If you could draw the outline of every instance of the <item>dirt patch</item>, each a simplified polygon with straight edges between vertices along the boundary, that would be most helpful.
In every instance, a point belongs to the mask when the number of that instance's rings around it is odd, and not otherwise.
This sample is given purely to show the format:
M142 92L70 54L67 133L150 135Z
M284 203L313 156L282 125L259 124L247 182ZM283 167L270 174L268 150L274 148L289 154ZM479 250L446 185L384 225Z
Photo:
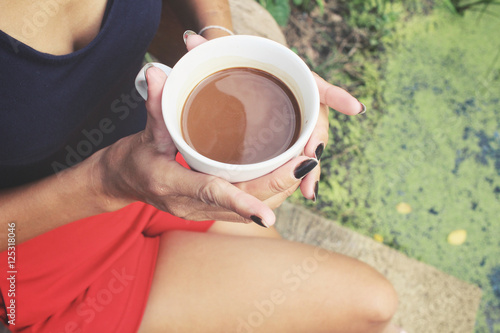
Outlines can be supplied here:
M350 64L355 53L370 47L368 35L363 30L350 27L346 19L349 15L349 11L346 6L335 1L330 1L324 4L326 5L322 14L318 7L309 13L303 11L293 6L288 25L283 30L289 45L296 50L313 69L325 75L330 67L341 68L350 76L357 77L358 75L354 69Z

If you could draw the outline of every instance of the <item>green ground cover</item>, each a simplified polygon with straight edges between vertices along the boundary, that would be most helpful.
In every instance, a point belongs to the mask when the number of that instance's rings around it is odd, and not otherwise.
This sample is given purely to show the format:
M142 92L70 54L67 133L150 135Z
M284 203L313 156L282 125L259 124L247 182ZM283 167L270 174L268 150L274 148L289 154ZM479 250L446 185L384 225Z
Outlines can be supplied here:
M370 47L350 58L349 63L358 69L358 76L351 76L334 63L342 57L333 51L329 58L313 68L333 82L342 82L370 108L366 116L351 118L332 113L331 122L332 135L323 159L319 199L316 204L302 201L298 195L293 199L330 218L459 278L482 287L483 297L476 324L476 332L500 332L500 34L500 6L479 7L477 11L466 11L459 15L445 6L417 7L408 15L408 8L394 4L385 8L384 1L352 1L352 10L357 5L358 14L349 18L351 25L372 31ZM462 245L452 245L446 240L449 234L458 229L465 230L467 237Z
M464 18L451 15L445 12L426 17L415 18L405 25L405 39L398 47L390 51L384 74L385 87L383 95L386 102L385 112L363 150L366 166L358 169L364 176L364 184L360 184L359 191L364 193L367 212L372 218L373 226L364 232L378 233L410 255L464 280L483 288L483 299L477 322L477 332L500 332L500 162L500 39L498 35L500 19L479 19L476 13L466 13ZM467 231L467 241L459 246L447 243L447 235L457 228ZM395 209L400 202L406 202L413 208L411 212L403 215Z

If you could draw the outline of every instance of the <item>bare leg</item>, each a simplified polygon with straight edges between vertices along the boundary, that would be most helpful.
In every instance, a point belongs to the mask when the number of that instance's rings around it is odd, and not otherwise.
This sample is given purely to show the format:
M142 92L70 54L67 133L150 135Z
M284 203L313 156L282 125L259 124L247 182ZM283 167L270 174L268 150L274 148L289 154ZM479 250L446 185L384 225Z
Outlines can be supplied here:
M256 224L252 223L248 224L239 223L235 223L220 221L216 221L208 231L210 233L214 233L219 234L236 236L255 237L274 238L279 239L283 238L274 227L266 228L261 227Z
M178 231L165 233L162 237L158 262L151 291L140 332L329 332L391 332L388 324L395 311L397 302L393 288L380 274L368 266L354 259L310 246L269 237L245 237L229 235L230 231L215 228L211 232L203 234Z
M274 227L267 229L261 227L254 224L245 225L243 224L223 222L224 221L218 221L207 231L209 232L228 235L255 237L276 238L281 239L282 237ZM405 333L405 331L391 323L386 328L382 333Z

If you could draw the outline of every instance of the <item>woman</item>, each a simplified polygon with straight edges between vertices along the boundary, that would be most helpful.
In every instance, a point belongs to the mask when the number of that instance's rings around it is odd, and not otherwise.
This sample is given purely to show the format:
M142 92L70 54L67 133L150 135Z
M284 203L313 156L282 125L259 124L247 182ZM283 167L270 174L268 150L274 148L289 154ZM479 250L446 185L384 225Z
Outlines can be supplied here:
M2 299L2 318L12 331L35 332L398 332L389 323L397 304L394 289L380 274L356 260L305 245L283 241L273 228L266 229L256 225L271 226L275 218L272 210L299 187L306 198L314 200L318 194L319 160L328 136L328 106L352 116L365 109L357 100L344 91L317 78L322 103L320 121L305 149L305 155L294 159L272 173L255 180L234 185L217 178L190 171L175 160L176 152L160 115L160 94L166 77L154 67L147 71L149 99L144 106L133 87L133 78L140 68L144 54L156 32L157 37L149 48L165 63L172 54L163 42L172 38L165 29L176 19L197 29L213 25L231 28L228 4L222 0L212 1L194 0L179 2L151 0L138 2L130 0L43 0L31 3L10 0L3 3L0 13L1 136L3 144L0 153L1 263L8 263L0 283ZM206 41L200 36L186 34L187 49ZM203 36L210 39L228 34L224 29L206 29ZM303 263L314 260L318 268L304 270Z

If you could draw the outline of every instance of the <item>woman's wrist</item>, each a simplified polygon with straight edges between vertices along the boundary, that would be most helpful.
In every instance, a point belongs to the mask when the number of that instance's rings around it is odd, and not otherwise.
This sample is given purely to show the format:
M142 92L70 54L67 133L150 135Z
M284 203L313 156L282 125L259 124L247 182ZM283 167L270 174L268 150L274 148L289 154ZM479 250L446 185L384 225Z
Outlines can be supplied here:
M233 29L231 13L228 0L215 0L211 1L199 0L186 0L189 2L192 9L191 13L195 21L194 28L198 33L207 39L211 39L219 37L228 36ZM205 28L215 26L223 27L223 29L213 28Z
M88 163L86 167L86 177L89 181L87 190L95 199L97 207L104 212L111 212L120 209L135 201L126 197L121 188L117 186L116 176L119 174L118 166L119 160L110 156L113 152L112 145L97 152L87 159L84 163Z
M204 27L197 33L200 35L206 38L207 39L212 39L225 36L234 35L234 34L230 29L223 26L217 25L209 25Z

